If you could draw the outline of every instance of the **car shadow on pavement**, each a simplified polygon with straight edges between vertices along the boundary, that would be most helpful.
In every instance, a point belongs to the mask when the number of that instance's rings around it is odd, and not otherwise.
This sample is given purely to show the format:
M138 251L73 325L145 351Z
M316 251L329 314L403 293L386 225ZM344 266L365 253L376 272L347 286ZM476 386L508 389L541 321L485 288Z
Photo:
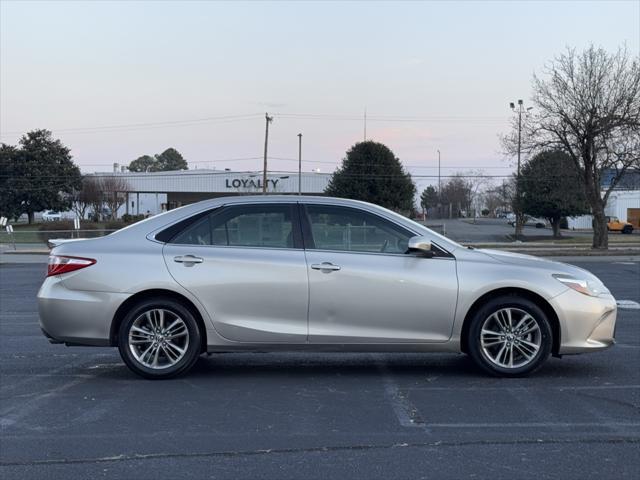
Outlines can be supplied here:
M502 380L486 374L475 365L471 358L463 354L428 354L412 353L408 354L388 353L233 353L231 354L216 354L201 357L188 376L193 379L210 376L217 377L221 376L225 377L250 374L277 377L305 376L312 375L333 376L337 375L358 377L363 376L380 376L382 372L397 377L417 377L434 376L455 379ZM552 358L530 377L539 379L554 377L559 378L584 379L600 375L607 376L610 372L610 367L586 358L566 357L561 360Z
M481 382L502 381L518 381L518 379L500 379L486 374L476 366L468 356L463 354L379 353L243 353L203 354L187 375L176 377L196 380L240 378L249 376L275 379L310 376L332 378L337 376L372 377L390 374L397 378L419 378L432 377L469 380ZM566 357L560 360L552 358L528 378L532 379L552 379L589 380L610 375L610 365L602 364L590 358L581 357ZM93 374L105 380L135 380L140 378L128 370L122 362L110 362L104 364L92 365L85 368Z

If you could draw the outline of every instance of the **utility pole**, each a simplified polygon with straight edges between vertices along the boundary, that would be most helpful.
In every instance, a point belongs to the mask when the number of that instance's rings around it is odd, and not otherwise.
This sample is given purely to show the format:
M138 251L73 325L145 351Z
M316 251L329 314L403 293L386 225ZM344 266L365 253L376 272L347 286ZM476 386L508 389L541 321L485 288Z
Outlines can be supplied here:
M437 150L438 156L438 195L440 198L441 192L441 153L439 149Z
M522 234L524 220L524 216L521 210L520 193L520 181L521 159L521 135L522 125L523 99L517 100L518 107L517 111L518 115L518 136L517 159L517 170L516 181L515 196L516 200L515 204L518 210L514 212L516 216L515 223L515 236L517 240ZM516 108L514 103L510 101L510 107L515 113ZM529 111L533 107L530 107L525 110Z
M298 186L298 195L302 195L301 188L301 174L302 168L301 164L302 154L302 133L297 134L299 141L299 156L298 161L299 159Z
M367 139L367 109L365 106L364 113L364 140L366 143Z
M264 154L263 177L263 182L262 186L263 194L267 194L267 164L268 144L269 124L273 121L273 117L270 117L267 112L265 114L266 125L265 134Z

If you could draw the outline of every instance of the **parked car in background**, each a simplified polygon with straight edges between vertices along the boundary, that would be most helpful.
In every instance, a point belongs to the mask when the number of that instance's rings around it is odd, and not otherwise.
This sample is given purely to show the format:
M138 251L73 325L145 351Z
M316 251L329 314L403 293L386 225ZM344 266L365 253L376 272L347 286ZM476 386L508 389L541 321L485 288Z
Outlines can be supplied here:
M545 228L547 224L546 220L526 215L525 216L525 220L523 226L535 226L535 228ZM508 222L511 226L515 226L516 221L515 214L510 214L513 216L508 218Z
M112 213L109 207L104 206L98 212L91 210L88 213L88 218L93 221L96 222L107 220L111 219Z
M50 210L46 210L42 215L42 220L45 221L60 221L62 218L62 214L58 211Z
M617 217L613 216L606 216L607 224L607 230L610 232L619 232L623 234L629 234L633 233L633 225L628 222L624 222L620 221Z

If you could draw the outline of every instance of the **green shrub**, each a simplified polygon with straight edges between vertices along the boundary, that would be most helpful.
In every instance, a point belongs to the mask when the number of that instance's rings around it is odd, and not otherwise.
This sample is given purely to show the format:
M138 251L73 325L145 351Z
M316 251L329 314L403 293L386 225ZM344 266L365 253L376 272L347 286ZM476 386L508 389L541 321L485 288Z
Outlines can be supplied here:
M126 224L130 224L135 223L145 218L145 215L143 214L134 215L130 214L124 214L122 217L122 221Z
M126 226L126 223L120 220L113 220L115 221L110 221L106 222L103 226L104 229L109 230L117 230L122 228Z

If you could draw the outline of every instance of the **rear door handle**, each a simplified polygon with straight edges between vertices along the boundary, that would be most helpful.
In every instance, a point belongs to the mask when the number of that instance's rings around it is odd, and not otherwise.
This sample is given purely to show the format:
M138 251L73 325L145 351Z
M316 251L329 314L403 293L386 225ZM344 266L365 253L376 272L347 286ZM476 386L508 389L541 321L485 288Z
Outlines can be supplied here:
M193 264L199 263L203 263L204 259L200 257L197 257L193 255L186 255L182 256L178 256L174 257L174 261L178 263L183 263L189 266Z
M342 268L341 267L337 265L335 265L329 262L322 262L324 263L317 264L313 264L312 263L311 268L315 270L328 271L338 271Z

